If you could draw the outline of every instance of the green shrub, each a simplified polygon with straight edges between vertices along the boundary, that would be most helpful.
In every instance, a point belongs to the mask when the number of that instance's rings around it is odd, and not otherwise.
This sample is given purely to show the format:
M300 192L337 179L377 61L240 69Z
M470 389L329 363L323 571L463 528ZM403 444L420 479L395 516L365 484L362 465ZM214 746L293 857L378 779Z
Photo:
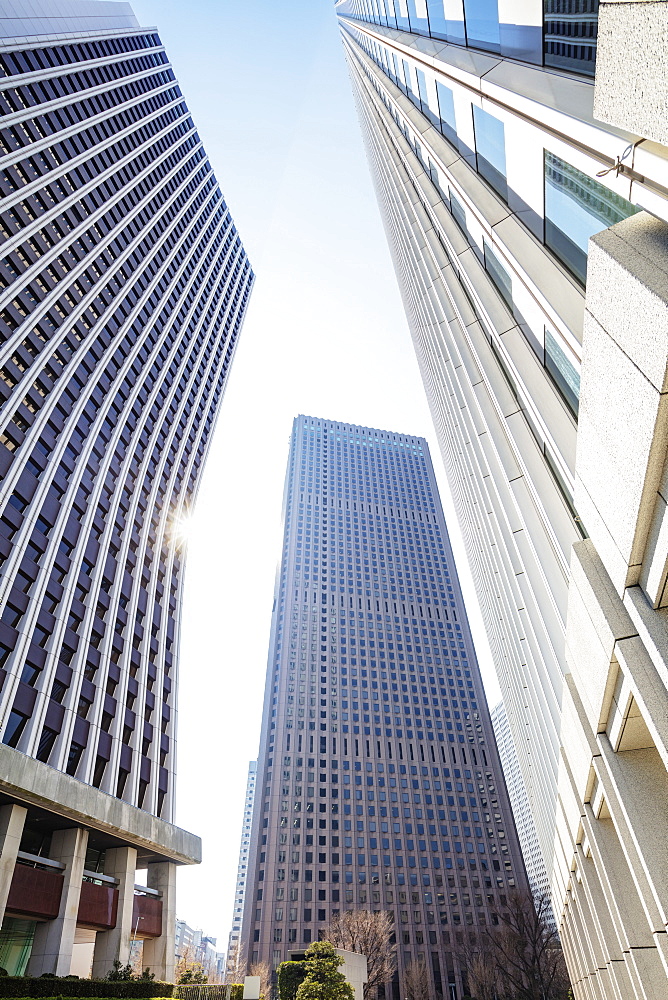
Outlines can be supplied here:
M104 1000L155 1000L155 998L173 998L173 984L143 979L137 979L129 981L119 981L61 978L54 976L36 978L7 976L0 978L0 1000L20 1000L27 997L37 1000L54 997L81 998L104 998Z
M174 988L173 997L179 1000L187 1000L191 996L196 1000L201 1000L205 998L212 1000L227 1000L227 994L228 986L220 984L210 984L177 984ZM243 1000L243 996L244 984L232 984L229 986L230 992L230 1000Z
M345 961L336 952L333 945L327 941L318 941L312 943L306 951L306 976L297 991L296 1000L354 1000L353 988L346 980L343 974L338 971L339 967Z
M306 977L307 969L305 961L285 961L279 965L277 970L278 978L278 987L280 1000L296 1000L296 996L298 988Z
M207 998L207 1000L227 1000L227 992L228 986L221 984L189 984L178 984L174 986L173 997L179 1000L187 1000L191 996L196 1000L201 1000L201 998ZM230 1000L243 1000L243 996L244 984L230 984Z

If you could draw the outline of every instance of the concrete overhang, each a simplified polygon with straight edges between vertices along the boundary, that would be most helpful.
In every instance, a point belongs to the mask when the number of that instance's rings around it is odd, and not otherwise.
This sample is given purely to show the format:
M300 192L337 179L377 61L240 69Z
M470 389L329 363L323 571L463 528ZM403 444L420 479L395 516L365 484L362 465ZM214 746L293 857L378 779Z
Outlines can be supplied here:
M138 858L148 862L169 861L183 866L201 863L201 838L60 771L4 745L0 745L0 801L15 801L27 806L30 812L55 829L71 823L96 832L101 844L134 846L138 851Z

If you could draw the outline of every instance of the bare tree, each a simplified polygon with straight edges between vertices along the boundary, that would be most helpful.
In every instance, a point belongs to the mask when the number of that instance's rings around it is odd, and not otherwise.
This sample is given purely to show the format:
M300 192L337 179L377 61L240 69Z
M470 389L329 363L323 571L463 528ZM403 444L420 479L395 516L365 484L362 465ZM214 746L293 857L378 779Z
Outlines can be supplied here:
M429 996L430 988L430 978L426 963L422 957L409 963L404 973L404 994L407 1000L425 1000Z
M324 937L338 948L365 955L367 959L368 981L364 990L365 1000L377 995L378 988L390 982L396 967L395 945L391 943L394 928L391 916L387 911L354 910L340 913L332 919Z
M269 998L272 987L272 982L271 969L268 963L264 962L256 962L249 967L248 976L260 976L260 995L265 998Z
M186 945L176 963L175 976L177 983L196 983L207 982L206 974L199 959L197 951L192 945Z
M226 968L224 978L225 984L233 984L243 982L246 970L246 957L245 948L241 942L238 941L232 944L226 960Z
M501 1000L500 994L496 991L499 977L498 971L487 941L484 937L476 946L468 945L460 957L462 969L465 970L467 985L467 994L475 1000Z
M516 890L508 894L506 905L498 913L499 923L484 934L477 955L466 954L462 959L466 967L470 993L477 1000L567 1000L570 994L570 984L561 948L556 931L548 924L549 900L546 896L532 897L529 892Z

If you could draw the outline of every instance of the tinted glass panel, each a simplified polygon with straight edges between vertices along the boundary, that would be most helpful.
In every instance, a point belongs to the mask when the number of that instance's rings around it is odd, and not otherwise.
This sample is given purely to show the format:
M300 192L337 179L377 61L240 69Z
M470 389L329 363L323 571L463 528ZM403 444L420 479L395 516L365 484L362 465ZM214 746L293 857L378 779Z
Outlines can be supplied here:
M483 245L486 269L494 284L504 300L511 312L513 308L512 289L512 281L510 276L501 263L496 255L487 242L483 239Z
M638 209L625 199L611 191L597 181L546 150L545 155L545 242L581 281L585 284L588 246L588 241L591 236L636 213Z
M466 45L464 26L463 5L462 0L428 0L428 12L432 37L440 38L458 44Z
M453 96L452 90L437 81L436 85L438 98L441 130L447 139L454 143L456 139L456 123Z
M506 201L507 199L506 166L504 124L477 106L473 110L478 171Z
M464 0L467 41L469 45L490 51L500 52L500 41L498 7L498 0Z
M589 75L594 75L595 70L598 11L599 0L545 0L544 10L545 28L545 64Z
M468 232L466 224L466 216L464 207L459 200L453 193L451 188L449 188L450 204L452 214L461 229L468 238Z
M427 17L427 8L425 0L407 0L411 27L412 31L419 34L429 35L429 23Z
M552 377L569 407L576 416L578 413L580 385L580 375L554 335L546 327L545 332L545 366Z

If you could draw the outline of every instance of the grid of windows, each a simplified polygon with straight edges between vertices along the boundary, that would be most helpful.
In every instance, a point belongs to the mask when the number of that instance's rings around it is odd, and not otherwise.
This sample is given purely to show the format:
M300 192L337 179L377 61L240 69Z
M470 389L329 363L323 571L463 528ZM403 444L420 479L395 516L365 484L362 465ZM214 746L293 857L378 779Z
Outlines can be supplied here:
M174 703L183 565L175 526L194 500L205 455L253 281L252 271L158 35L140 29L82 40L62 35L41 45L7 42L0 46L0 193L0 473L4 481L0 515L0 737L6 744L169 820L173 810Z
M388 910L394 918L400 977L406 964L433 944L446 964L433 971L435 988L441 993L446 982L462 989L456 955L502 913L507 891L525 878L429 454L424 439L300 416L295 422L289 463L283 556L271 647L254 821L257 842L245 910L246 949L252 960L278 962L323 933L332 916L344 909L369 906Z
M345 0L337 8L340 15L461 45L540 65L553 66L580 74L593 75L595 71L598 19L598 0L523 0L522 8L512 24L506 23L500 15L498 0L407 0L385 0L379 4L369 0Z

